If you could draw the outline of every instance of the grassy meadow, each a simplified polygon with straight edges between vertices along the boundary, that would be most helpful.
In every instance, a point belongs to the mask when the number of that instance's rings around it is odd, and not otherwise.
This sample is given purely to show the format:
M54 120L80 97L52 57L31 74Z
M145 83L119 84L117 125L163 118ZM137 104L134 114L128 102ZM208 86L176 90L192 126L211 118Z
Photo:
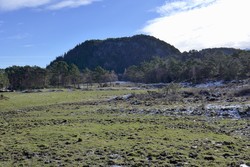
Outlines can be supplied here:
M249 130L249 120L245 119L218 119L208 118L204 116L168 116L160 114L146 114L139 111L148 110L153 110L159 108L168 108L170 104L160 103L154 104L153 99L151 105L147 105L149 101L141 103L134 103L140 101L134 97L132 99L133 103L126 99L109 100L115 97L118 97L129 94L137 95L146 94L146 90L128 90L124 89L112 90L96 90L88 91L64 89L62 92L52 92L46 91L35 93L22 93L18 92L8 93L3 93L5 99L0 101L0 166L6 167L10 166L107 166L111 166L115 167L124 166L238 166L242 164L250 165L250 141L249 136L243 134ZM183 105L175 102L174 106Z

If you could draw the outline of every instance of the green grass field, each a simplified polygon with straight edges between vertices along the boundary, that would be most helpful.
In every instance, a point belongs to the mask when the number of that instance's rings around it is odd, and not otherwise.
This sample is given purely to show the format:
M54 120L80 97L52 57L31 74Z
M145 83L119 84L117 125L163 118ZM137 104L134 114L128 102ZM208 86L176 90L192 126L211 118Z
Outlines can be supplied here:
M113 97L132 93L137 94L146 92L141 90L79 91L71 91L65 90L61 92L19 93L4 93L3 95L9 99L0 101L0 166L82 166L186 166L238 166L242 164L250 165L250 141L248 137L243 134L237 133L240 129L249 128L249 121L244 119L237 120L227 119L209 119L205 117L191 116L178 116L174 117L133 112L124 112L125 109L136 111L148 107L143 105L132 105L125 100L113 101L107 100ZM158 108L154 104L151 108Z
M54 104L63 103L78 102L96 100L100 100L119 95L133 93L136 91L126 90L116 90L110 91L106 90L100 91L73 91L65 89L61 90L61 92L49 92L48 90L44 90L44 92L36 93L22 93L18 92L10 93L1 93L6 97L10 99L1 101L0 106L0 111L2 111L14 109L19 109L27 107L41 106ZM139 92L143 92L145 91L137 90L138 94Z

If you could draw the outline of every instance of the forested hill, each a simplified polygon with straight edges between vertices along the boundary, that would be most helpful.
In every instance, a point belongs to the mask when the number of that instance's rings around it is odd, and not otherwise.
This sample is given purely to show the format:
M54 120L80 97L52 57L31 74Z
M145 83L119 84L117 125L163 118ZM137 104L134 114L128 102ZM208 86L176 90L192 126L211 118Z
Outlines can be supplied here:
M220 47L222 48L211 48L203 49L199 51L195 50L191 50L188 52L184 52L181 54L182 59L186 60L191 58L192 59L198 58L199 59L208 58L212 56L230 56L236 54L237 54L243 51L243 50L232 48L226 48Z
M180 51L173 46L169 44L154 37L145 35L137 35L132 37L114 38L103 40L88 40L83 43L78 45L73 49L69 51L64 55L55 59L52 63L58 61L64 61L69 64L73 63L81 70L85 68L93 69L98 66L102 67L109 70L113 70L118 73L123 73L125 68L134 65L138 65L143 62L152 60L155 57L165 57L179 55L181 54Z

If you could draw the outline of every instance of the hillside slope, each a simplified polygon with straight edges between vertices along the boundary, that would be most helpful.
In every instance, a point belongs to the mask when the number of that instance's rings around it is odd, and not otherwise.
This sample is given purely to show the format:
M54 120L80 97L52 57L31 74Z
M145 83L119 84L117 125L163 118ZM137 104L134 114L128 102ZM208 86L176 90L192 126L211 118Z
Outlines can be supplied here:
M73 49L67 52L64 56L59 57L51 63L58 61L65 61L68 63L72 63L78 66L79 69L90 68L88 69L93 69L97 66L100 66L106 69L115 71L118 73L123 73L126 68L132 65L138 65L142 62L151 60L155 56L161 57L165 57L179 55L182 53L173 46L169 44L154 37L145 35L137 35L132 37L114 38L103 40L88 40L83 43L78 45Z

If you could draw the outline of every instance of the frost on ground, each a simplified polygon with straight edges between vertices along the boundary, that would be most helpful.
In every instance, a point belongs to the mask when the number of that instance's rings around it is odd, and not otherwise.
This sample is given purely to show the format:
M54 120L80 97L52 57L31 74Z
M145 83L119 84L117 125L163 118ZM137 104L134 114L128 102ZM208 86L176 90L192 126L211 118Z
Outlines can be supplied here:
M231 105L227 105L211 104L207 104L205 108L209 113L214 112L218 115L222 117L229 117L238 119L242 117L243 116L250 116L250 104L246 104L240 105L241 104Z

